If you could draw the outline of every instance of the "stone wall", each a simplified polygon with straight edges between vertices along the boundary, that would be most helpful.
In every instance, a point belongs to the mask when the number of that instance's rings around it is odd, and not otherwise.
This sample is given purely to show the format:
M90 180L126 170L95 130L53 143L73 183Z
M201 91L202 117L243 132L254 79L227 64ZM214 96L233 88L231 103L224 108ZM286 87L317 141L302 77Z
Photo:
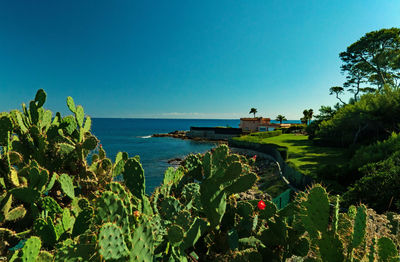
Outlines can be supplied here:
M232 147L241 148L253 150L266 154L270 155L273 159L279 163L281 169L282 175L290 184L290 185L299 190L304 190L308 186L312 185L312 178L301 173L293 168L287 164L281 154L278 150L276 145L270 144L261 144L242 141L229 140L228 146Z
M233 137L239 137L241 133L241 129L235 128L217 128L203 127L205 128L197 127L191 127L190 131L186 135L190 138L203 138L211 140L228 140Z

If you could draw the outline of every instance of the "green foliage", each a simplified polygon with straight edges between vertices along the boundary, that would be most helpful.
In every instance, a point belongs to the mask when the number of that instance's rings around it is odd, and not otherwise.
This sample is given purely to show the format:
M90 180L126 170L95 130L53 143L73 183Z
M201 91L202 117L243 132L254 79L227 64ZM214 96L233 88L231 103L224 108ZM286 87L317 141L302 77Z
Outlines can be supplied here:
M56 113L52 122L50 111L43 109L46 97L44 91L39 91L29 107L23 106L22 112L2 113L0 117L0 133L3 137L0 153L0 176L1 180L0 203L0 244L0 255L8 256L9 260L40 261L184 261L192 260L209 261L220 259L231 261L255 261L270 260L283 261L294 256L300 259L317 259L325 261L352 260L354 255L365 247L368 234L366 208L362 205L355 209L353 217L339 212L339 197L331 201L324 187L316 185L308 191L299 193L291 204L279 210L271 200L263 199L265 206L258 207L258 199L248 200L247 195L254 196L254 192L259 193L256 183L258 178L245 157L233 154L225 144L203 155L189 155L178 169L166 169L162 185L149 196L145 195L145 178L139 157L129 158L127 153L118 153L114 163L106 157L106 153L102 147L97 148L98 141L90 132L91 121L89 117L85 118L83 108L74 104L72 98L67 98L67 104L73 115L62 118L60 113ZM370 248L368 256L378 258L384 261L397 256L396 245L384 238L379 238L376 249ZM19 252L9 249L26 240L25 244ZM92 156L91 164L87 164L87 157L96 147L99 151ZM112 182L113 177L123 174L122 182ZM264 133L251 136L264 139Z
M378 89L381 89L383 85L388 83L392 84L396 84L398 78L398 74L400 69L398 65L398 58L400 54L400 28L390 28L388 29L381 29L376 31L368 32L356 42L347 47L346 51L340 53L340 57L343 63L342 67L342 71L348 74L348 80L347 85L359 84L365 82L378 86Z
M398 151L385 160L375 163L368 164L361 168L360 171L362 178L355 182L343 196L346 203L353 203L361 201L367 204L379 212L382 212L389 209L398 211L400 208L400 200L398 196L400 185L398 175L400 172L400 152Z
M248 135L239 137L236 137L232 138L233 140L238 141L254 142L258 142L263 139L266 138L282 135L282 130L275 130L277 131L272 131L260 132L252 133Z
M328 145L341 146L346 147L350 145L370 143L379 140L385 139L393 132L400 132L399 128L400 120L399 116L400 108L400 89L391 89L388 85L384 87L381 92L373 94L364 94L361 99L353 104L349 104L337 110L334 116L330 119L321 122L318 130L315 135L319 142Z
M277 131L272 131L258 132L249 134L249 136L253 137L264 138L272 137L281 135L282 134L282 130L275 130Z
M386 159L390 157L394 153L400 150L400 135L393 132L388 139L382 141L378 141L375 143L365 146L358 148L350 161L350 165L351 169L356 170L370 163L375 163Z
M286 117L282 115L278 115L275 120L280 122L282 124L283 121L287 121Z

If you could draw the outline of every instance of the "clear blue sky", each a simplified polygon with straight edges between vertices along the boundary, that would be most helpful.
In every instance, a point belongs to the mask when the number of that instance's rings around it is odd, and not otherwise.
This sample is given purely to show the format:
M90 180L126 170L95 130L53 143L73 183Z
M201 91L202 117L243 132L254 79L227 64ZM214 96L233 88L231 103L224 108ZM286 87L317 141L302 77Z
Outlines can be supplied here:
M77 104L82 104L89 115L97 117L221 118L236 118L248 115L250 107L256 107L262 116L273 117L283 113L289 119L299 119L304 108L313 108L316 112L321 105L333 105L337 100L327 92L330 86L343 84L338 54L368 31L400 26L400 1L334 1L312 0L274 1L269 0L251 1L204 1L122 1L53 1L18 1L0 1L0 112L20 108L21 102L30 102L38 88L44 88L48 95L47 108L66 114L65 100L68 95L73 96Z

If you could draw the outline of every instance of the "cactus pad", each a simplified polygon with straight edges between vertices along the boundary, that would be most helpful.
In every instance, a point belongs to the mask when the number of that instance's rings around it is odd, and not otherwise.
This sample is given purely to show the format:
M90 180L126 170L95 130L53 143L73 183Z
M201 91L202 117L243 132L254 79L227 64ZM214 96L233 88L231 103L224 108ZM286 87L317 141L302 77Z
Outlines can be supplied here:
M64 211L62 209L56 201L51 197L47 196L48 197L41 198L39 201L39 205L40 205L42 209L46 210L49 214L60 214Z
M37 104L38 109L39 108L43 106L46 100L46 96L47 96L45 91L43 89L39 89L36 94L34 99Z
M64 208L62 216L62 224L64 231L66 231L70 229L72 227L73 223L73 217L72 217L68 208Z
M41 242L39 238L35 236L31 236L26 242L23 248L22 249L22 261L31 262L31 261L35 261L39 254L41 246Z
M229 186L225 189L227 191L231 193L231 194L238 193L246 191L252 187L255 183L257 179L257 175L254 173L250 173L241 176L237 179Z
M39 199L40 195L39 191L33 189L31 188L21 187L19 188L15 188L9 191L15 198L24 202L29 203L33 203L37 201Z
M91 118L88 116L87 115L83 129L85 133L90 131L91 127Z
M317 185L311 189L308 195L307 200L303 204L304 207L303 214L301 217L304 224L308 232L315 238L317 231L324 232L328 229L329 218L330 216L330 211L328 195L323 187L319 185Z
M67 99L67 105L71 112L74 113L76 112L76 109L74 101L72 97L68 96Z
M6 221L14 221L20 219L24 217L26 213L26 209L22 206L24 205L21 205L9 211L7 215L5 217Z
M162 200L159 206L160 206L160 210L159 210L162 217L163 217L166 219L173 218L171 217L176 216L181 209L182 207L179 201L173 197L166 197L166 198Z
M364 240L366 231L366 225L367 217L366 208L364 205L360 205L357 209L357 213L355 217L353 233L352 246L353 248L357 248L361 243Z
M396 246L391 239L390 239L386 237L383 237L379 239L377 245L378 245L378 249L379 261L384 261L382 262L391 261L399 261L394 259L395 258L399 259L398 258L399 255L398 254Z
M75 115L76 117L77 122L80 128L81 127L83 126L84 116L84 112L83 107L79 105L79 106L76 107Z
M120 227L121 227L125 237L130 235L129 218L128 211L120 198L114 193L110 191L106 191L96 200L96 214L95 218L96 223L101 224L107 222L114 222Z
M2 146L7 145L8 141L8 132L10 132L12 130L13 126L11 120L8 116L1 116L0 119L0 146Z
M147 222L143 222L134 230L132 237L132 248L130 252L130 257L131 261L136 261L140 262L149 261L153 261L154 249L154 241L151 229L151 225Z
M66 174L61 174L58 180L60 183L62 189L64 193L68 196L73 199L75 196L73 182L71 178Z
M91 208L86 208L81 211L77 217L73 226L72 235L74 237L79 235L83 233L87 230L88 230L90 225L92 221L93 213L93 209Z
M33 229L36 233L41 239L44 243L46 245L50 247L54 246L57 240L57 236L56 231L54 225L51 220L46 221L40 218L35 221L35 222L33 226Z
M98 142L99 142L97 138L93 136L88 136L90 137L87 137L84 141L82 145L83 149L88 150L94 150L97 146Z
M75 150L75 147L67 143L61 143L57 145L57 153L61 155L61 157L65 157L66 156Z
M318 240L319 251L322 259L322 261L333 262L340 262L344 261L344 257L343 253L344 251L342 242L335 236L328 234L322 238Z
M36 260L36 262L52 262L53 260L53 255L46 251L41 251L38 256Z
M208 226L207 227L207 222L199 218L196 218L193 223L189 230L186 233L184 241L182 245L182 249L186 249L195 245L198 240L206 231Z
M133 195L140 199L145 193L145 182L144 171L141 164L140 165L139 161L134 158L131 158L127 160L127 161L124 168L123 178L126 185L129 189Z
M129 255L127 246L124 240L123 234L120 228L116 225L112 223L106 223L101 227L99 235L99 252L105 260L118 260L126 257Z
M172 225L168 230L168 239L173 245L177 245L181 243L183 241L184 235L184 231L182 227L178 225Z

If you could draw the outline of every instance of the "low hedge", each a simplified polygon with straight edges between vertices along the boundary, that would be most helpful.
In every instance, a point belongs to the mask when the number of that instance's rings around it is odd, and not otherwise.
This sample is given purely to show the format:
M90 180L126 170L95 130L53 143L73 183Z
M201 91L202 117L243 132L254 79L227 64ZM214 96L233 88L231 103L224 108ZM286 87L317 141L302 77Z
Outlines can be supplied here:
M307 126L306 124L290 124L292 125L288 128L277 128L276 131L277 131L281 130L283 134L293 133L297 133L305 130Z
M249 134L249 136L261 138L261 139L266 138L277 136L281 135L282 134L282 130L274 130L276 131L272 131L258 132Z

